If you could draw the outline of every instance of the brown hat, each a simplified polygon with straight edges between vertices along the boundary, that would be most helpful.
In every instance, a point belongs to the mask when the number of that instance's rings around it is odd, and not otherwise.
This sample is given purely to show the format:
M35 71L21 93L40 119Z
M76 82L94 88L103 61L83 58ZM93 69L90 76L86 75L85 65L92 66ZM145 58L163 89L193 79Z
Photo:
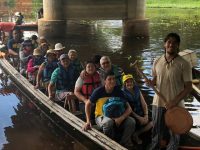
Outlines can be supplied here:
M40 49L39 48L35 48L37 49L34 49L33 56L40 55L42 55L42 53Z
M55 54L56 55L55 51L53 49L49 49L48 51L47 49L46 56L48 56L48 54Z

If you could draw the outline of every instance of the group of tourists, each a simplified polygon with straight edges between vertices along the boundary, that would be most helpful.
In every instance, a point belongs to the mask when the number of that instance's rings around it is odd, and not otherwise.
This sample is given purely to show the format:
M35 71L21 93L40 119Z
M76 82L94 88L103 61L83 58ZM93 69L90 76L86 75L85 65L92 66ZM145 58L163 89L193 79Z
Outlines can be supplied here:
M182 100L191 90L191 78L190 65L178 55L179 50L180 38L176 33L171 33L166 37L164 42L165 54L159 58L155 60L153 67L153 79L146 81L146 83L155 86L162 94L166 96L167 103L163 104L157 94L155 96L153 102L152 118L153 122L149 120L149 113L147 105L138 86L134 79L133 75L124 73L122 69L112 63L110 58L107 56L96 55L89 60L82 64L78 57L78 52L73 49L68 50L60 43L54 44L53 49L45 37L38 37L34 35L28 39L22 40L20 31L14 29L12 36L7 45L8 51L8 58L13 65L34 85L36 89L42 89L49 99L62 106L73 113L81 111L85 117L86 122L82 129L86 131L90 129L95 123L101 131L109 137L115 140L130 150L135 144L142 144L142 140L139 138L142 133L149 130L153 127L152 142L150 149L155 150L160 150L160 142L164 136L164 128L169 130L167 150L177 150L179 143L179 136L171 132L166 126L163 118L166 110L181 104Z

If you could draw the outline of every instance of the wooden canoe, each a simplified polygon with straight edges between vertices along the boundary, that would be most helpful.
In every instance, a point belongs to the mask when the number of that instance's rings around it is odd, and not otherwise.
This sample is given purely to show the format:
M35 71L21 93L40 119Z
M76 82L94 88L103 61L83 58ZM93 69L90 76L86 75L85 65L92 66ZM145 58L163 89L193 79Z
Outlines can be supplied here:
M87 132L82 131L82 127L84 123L83 121L65 109L53 102L49 100L47 96L45 95L39 90L34 89L33 85L29 83L27 79L22 76L5 58L0 58L0 66L9 76L13 81L20 89L20 90L24 93L29 97L40 103L42 103L47 110L48 108L48 111L52 112L67 124L75 129L74 132L76 132L80 135L81 134L82 135L95 144L102 149L115 150L113 149L119 150L123 150L127 149L123 147L103 134L97 130L93 128ZM196 147L180 146L180 150L187 150L189 147L191 150L199 149L200 150L200 147ZM196 136L195 132L190 132L189 134L196 138L194 139L200 140L200 137Z
M10 78L20 89L22 91L31 98L43 104L46 108L47 109L56 115L60 118L67 124L74 128L74 132L77 132L82 135L86 138L91 141L95 144L102 149L111 150L123 150L127 149L125 148L116 142L112 140L102 133L97 130L93 128L86 132L81 130L84 124L84 122L83 121L65 109L53 102L49 100L49 98L39 90L35 89L33 85L16 70L5 58L0 58L0 66L4 71L4 72L8 74Z

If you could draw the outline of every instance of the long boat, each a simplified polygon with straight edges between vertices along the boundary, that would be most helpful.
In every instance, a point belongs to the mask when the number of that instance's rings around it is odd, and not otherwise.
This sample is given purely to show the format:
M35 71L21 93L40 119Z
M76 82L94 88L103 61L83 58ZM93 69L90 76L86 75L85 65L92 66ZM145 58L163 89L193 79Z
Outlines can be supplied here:
M29 98L39 102L43 104L51 113L53 113L63 120L67 125L69 125L74 128L74 132L78 132L79 136L83 136L96 145L97 149L116 150L126 150L126 148L125 148L116 142L112 140L105 135L94 128L91 129L86 132L82 130L84 123L83 121L62 107L57 104L53 102L44 94L39 90L34 88L34 86L30 83L29 83L27 79L18 72L5 58L0 58L0 65L4 72L9 75L9 77L24 94L28 95Z
M91 143L95 145L95 149L118 150L123 150L127 149L125 148L102 133L93 127L92 130L88 130L87 132L81 130L84 124L84 123L81 119L76 116L57 104L53 102L44 94L39 90L34 88L32 84L28 82L28 80L17 71L5 58L0 58L0 66L6 74L8 74L10 79L14 82L19 89L32 100L40 103L44 106L46 110L52 113L56 116L60 118L66 125L71 127L72 129L73 127L73 133L75 133L87 139ZM179 150L189 150L189 149L193 150L198 149L200 150L200 145L196 146L191 146L191 147L183 145L184 146L180 146ZM188 135L190 135L196 139L198 141L200 141L200 138L198 134L196 129L194 133L192 129ZM86 145L89 147L88 143L86 141ZM200 128L197 128L199 133L200 129ZM197 124L197 126L200 125L200 124ZM195 117L194 120L196 120Z

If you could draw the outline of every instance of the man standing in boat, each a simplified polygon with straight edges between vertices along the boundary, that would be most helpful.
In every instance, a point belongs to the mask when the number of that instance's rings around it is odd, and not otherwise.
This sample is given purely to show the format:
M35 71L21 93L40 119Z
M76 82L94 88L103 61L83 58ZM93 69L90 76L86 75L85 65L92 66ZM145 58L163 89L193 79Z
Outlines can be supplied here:
M170 109L176 106L184 107L183 99L189 94L192 88L192 78L191 67L189 63L180 56L178 55L180 42L180 38L178 34L174 33L169 33L164 40L165 54L160 57L154 61L152 72L153 78L151 81L147 81L148 84L155 85L157 89L165 98L167 102L165 104L162 100L156 93L153 100L152 115L153 124L152 137L152 143L149 150L161 150L161 142L165 135L164 131L168 130L169 134L169 138L167 138L168 143L167 144L167 150L177 150L179 145L180 136L171 132L166 126L164 119L164 115L167 109Z
M103 130L104 134L105 134L109 137L118 141L122 145L128 148L132 148L130 147L133 146L131 139L131 137L135 129L135 124L136 124L135 120L131 117L128 116L131 114L132 110L130 106L126 100L126 98L123 92L118 85L117 87L116 84L116 79L115 74L111 71L110 71L106 73L104 77L104 81L105 85L98 88L94 90L94 91L89 99L85 104L86 118L86 123L83 128L83 130L88 131L86 130L91 129L91 119L90 121L91 107L92 103L96 104L95 115L95 120L98 127ZM123 112L119 115L115 117L111 117L104 114L106 113L102 111L102 109L109 98L118 98L125 101L124 102L125 108ZM118 114L116 113L123 111L120 109L110 109L109 113L112 114ZM120 138L116 138L118 137L120 132Z

